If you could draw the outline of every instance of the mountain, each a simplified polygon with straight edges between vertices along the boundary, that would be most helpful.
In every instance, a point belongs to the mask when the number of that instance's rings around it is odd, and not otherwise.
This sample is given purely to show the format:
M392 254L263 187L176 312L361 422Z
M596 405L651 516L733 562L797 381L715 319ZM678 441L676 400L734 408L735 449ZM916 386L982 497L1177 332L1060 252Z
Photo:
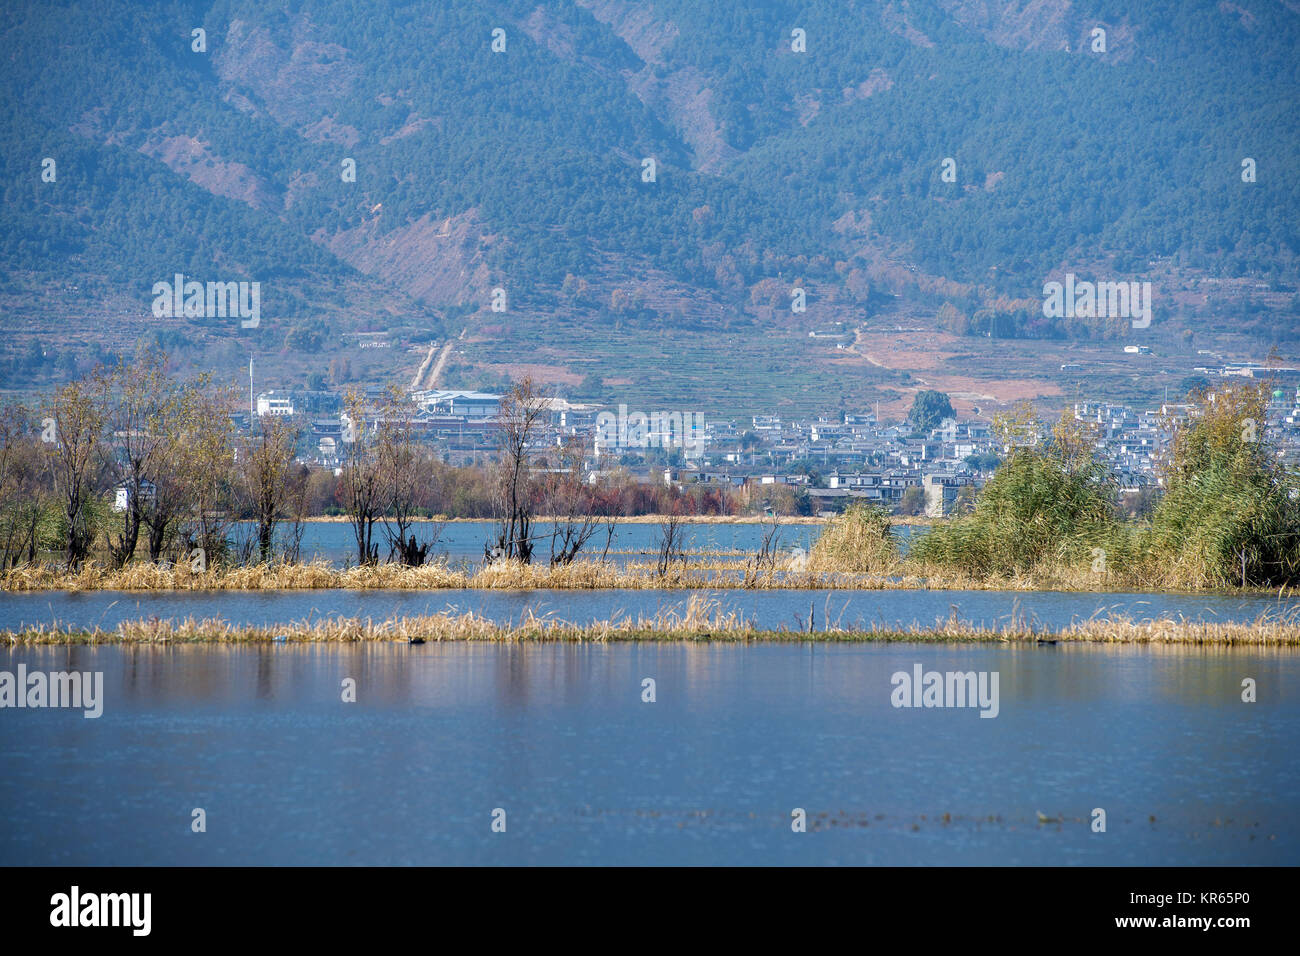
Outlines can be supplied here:
M1058 367L1083 361L1115 398L1150 396L1189 373L1198 347L1238 358L1297 351L1300 2L907 0L772 2L741 9L686 0L599 0L373 3L339 0L137 3L99 0L0 11L5 92L0 107L3 183L0 388L36 389L143 338L169 347L180 361L237 377L253 353L276 385L412 380L433 345L455 339L439 383L490 388L528 370L579 399L738 413L905 406L919 387L943 386L962 410L1026 397L1057 401L1079 389ZM1044 283L1071 273L1092 279L1153 282L1156 320L1140 334L1159 349L1149 368L1116 357L1129 321L1043 316ZM155 284L179 274L198 281L260 283L261 322L154 315Z

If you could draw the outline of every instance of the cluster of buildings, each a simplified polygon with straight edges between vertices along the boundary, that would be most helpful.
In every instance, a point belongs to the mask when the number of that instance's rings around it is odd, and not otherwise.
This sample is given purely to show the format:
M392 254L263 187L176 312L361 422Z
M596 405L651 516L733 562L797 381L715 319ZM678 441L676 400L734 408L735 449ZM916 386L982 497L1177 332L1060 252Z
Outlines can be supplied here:
M855 499L934 516L948 514L972 498L1007 452L986 421L946 419L923 435L907 424L883 424L867 411L811 420L785 420L773 415L757 415L747 420L708 420L699 413L615 410L553 399L534 443L538 457L565 445L582 447L590 481L621 467L647 481L774 489L784 486L807 498L813 512L838 511ZM1146 411L1106 402L1076 402L1074 416L1095 427L1098 454L1111 468L1123 493L1158 487L1160 462L1175 429L1197 412L1191 406L1168 403ZM433 446L445 462L462 465L489 460L497 454L502 395L468 390L423 390L409 393L415 411L408 423L417 437ZM1300 467L1300 386L1276 387L1264 428L1289 463ZM322 465L337 467L347 426L346 416L310 418L311 455ZM294 415L294 396L270 391L257 397L258 416ZM1218 376L1272 377L1278 383L1277 369L1243 365L1211 370ZM374 388L372 408L382 405L382 393Z
M1097 452L1118 478L1122 490L1135 491L1159 485L1159 467L1162 456L1177 429L1185 427L1198 412L1194 406L1184 403L1165 403L1156 409L1140 411L1125 406L1099 402L1079 402L1073 408L1076 417L1094 426L1098 434ZM1267 421L1259 423L1259 435L1266 435L1276 447L1283 462L1293 468L1300 468L1300 386L1286 386L1273 389L1267 412Z

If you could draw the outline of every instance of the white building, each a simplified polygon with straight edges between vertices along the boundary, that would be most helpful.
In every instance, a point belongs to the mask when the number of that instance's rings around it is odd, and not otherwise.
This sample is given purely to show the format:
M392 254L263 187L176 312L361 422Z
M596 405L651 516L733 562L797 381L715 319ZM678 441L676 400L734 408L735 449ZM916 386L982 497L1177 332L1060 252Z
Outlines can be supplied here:
M271 391L257 395L257 417L271 416L276 417L288 417L294 415L294 409L291 397L288 393Z
M423 411L435 416L460 418L468 420L484 420L496 417L500 412L501 395L459 390L422 390L412 393L412 398Z
M121 512L127 511L131 497L131 486L129 482L124 481L118 483L114 488L114 510ZM140 485L140 497L142 501L152 501L155 494L155 486L147 480L141 480Z

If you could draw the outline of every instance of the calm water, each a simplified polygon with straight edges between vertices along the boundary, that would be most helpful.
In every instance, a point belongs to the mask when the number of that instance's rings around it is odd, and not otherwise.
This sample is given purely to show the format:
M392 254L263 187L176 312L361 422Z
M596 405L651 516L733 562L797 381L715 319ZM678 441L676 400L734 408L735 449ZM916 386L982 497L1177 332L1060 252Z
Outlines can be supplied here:
M759 549L766 529L758 524L690 524L685 527L684 546L688 561L699 560L701 552L754 552ZM305 524L301 550L302 560L323 559L337 566L357 563L356 545L351 526L345 522L310 522ZM485 543L491 538L496 526L492 521L442 523L431 555L445 556L454 563L466 561L477 564L483 561ZM643 523L619 523L611 541L608 559L617 564L646 560L658 551L659 525ZM798 546L806 552L821 533L822 525L784 525L774 542L784 553ZM551 523L539 522L534 527L538 555L543 561L549 554L549 537L554 527ZM582 553L584 557L600 557L605 547L605 531L599 528ZM915 529L911 525L894 528L901 550L905 551ZM434 534L432 523L417 524L414 532L420 540L426 540ZM387 556L387 539L378 531L381 557ZM251 525L236 525L236 536L249 533Z
M994 626L1007 622L1013 615L1052 629L1095 616L1127 615L1138 619L1175 618L1215 620L1253 620L1261 614L1300 613L1300 598L1279 599L1259 596L1045 592L931 591L866 591L784 590L695 592L676 590L564 590L496 591L464 590L364 591L337 590L254 592L64 592L0 593L0 630L56 622L60 625L113 627L121 620L155 616L161 618L221 618L235 623L264 625L329 616L372 618L436 613L447 610L471 611L498 622L518 621L528 613L581 623L682 609L693 593L704 595L763 627L804 629L812 606L817 625L930 624L953 615L972 623Z
M88 721L77 711L0 709L0 864L1163 864L1294 864L1300 861L1300 826L1294 812L1300 785L1300 655L1285 652L1191 651L1099 647L719 645L315 646L21 649L0 651L0 669L95 670L104 672L104 716ZM927 669L998 671L1001 712L991 720L970 709L894 709L889 675L918 663ZM1238 685L1247 675L1258 680L1259 703L1242 704ZM1107 833L1092 833L1087 821L1098 806L1107 811ZM791 833L790 811L807 810L808 833ZM195 807L206 810L207 833L190 832ZM343 679L356 680L357 702L341 702ZM506 833L490 832L494 808L506 811ZM640 700L645 677L657 681L655 703ZM1064 822L1039 824L1038 811Z

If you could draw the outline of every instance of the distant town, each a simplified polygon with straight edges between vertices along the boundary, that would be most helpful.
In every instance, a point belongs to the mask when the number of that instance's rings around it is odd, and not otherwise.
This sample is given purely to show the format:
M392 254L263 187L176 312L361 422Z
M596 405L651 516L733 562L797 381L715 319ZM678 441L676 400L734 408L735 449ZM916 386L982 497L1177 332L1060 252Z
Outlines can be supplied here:
M884 423L873 409L795 421L771 414L755 414L747 419L709 419L694 410L637 410L553 399L531 448L535 470L558 466L561 450L579 449L584 480L594 484L617 473L645 483L680 486L700 484L762 492L764 486L790 489L806 514L830 516L858 499L901 515L941 517L966 509L1008 451L986 419L944 417L931 427L919 428L912 422ZM1107 463L1129 508L1161 488L1160 461L1176 430L1198 413L1195 406L1171 399L1153 408L1134 408L1097 399L1068 404L1075 417L1095 427L1098 458ZM486 464L499 452L501 394L463 389L410 389L409 433L432 448L442 462L458 466ZM304 426L301 460L323 468L341 468L348 420L338 391L262 391L237 422L247 429L250 415L298 417ZM1268 420L1259 426L1289 468L1300 466L1300 369L1242 363L1195 368L1209 386L1246 379L1270 384ZM386 391L378 385L365 389L366 407L378 413Z

